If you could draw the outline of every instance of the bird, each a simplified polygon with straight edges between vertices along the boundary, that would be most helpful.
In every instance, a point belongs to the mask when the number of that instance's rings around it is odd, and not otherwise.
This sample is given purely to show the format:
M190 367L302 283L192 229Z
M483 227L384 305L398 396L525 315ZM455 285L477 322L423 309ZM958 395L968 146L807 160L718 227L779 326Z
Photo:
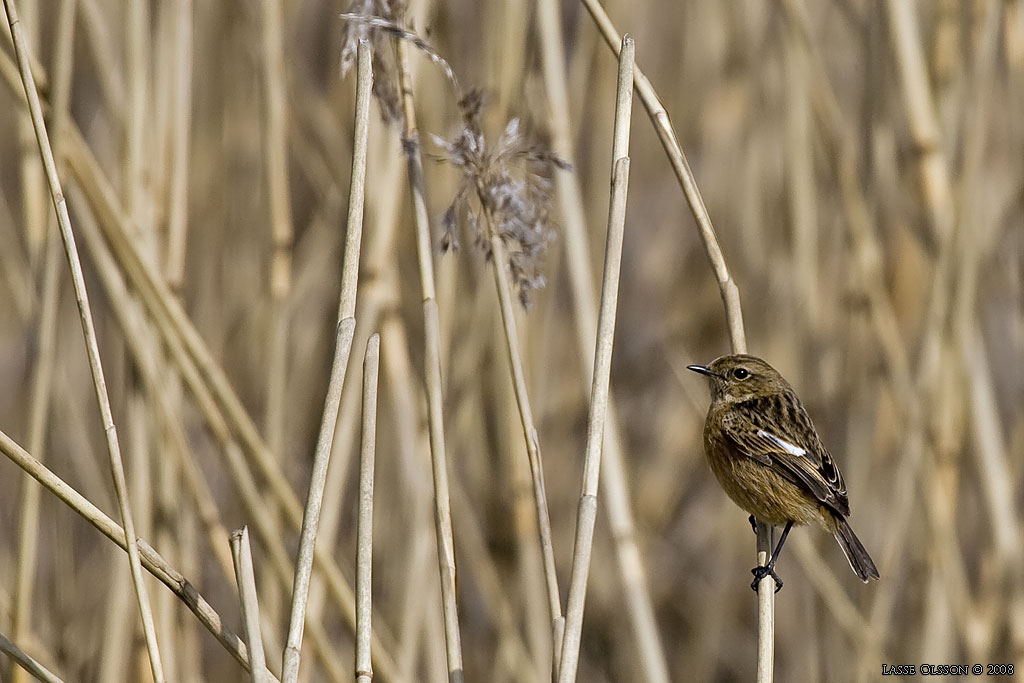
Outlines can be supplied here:
M879 573L871 557L849 524L850 508L846 484L837 465L821 441L806 410L791 385L767 362L753 355L735 354L718 358L707 365L689 365L687 369L708 377L711 399L703 435L705 453L711 469L724 490L737 505L750 514L750 522L756 533L758 520L784 528L778 543L767 563L751 570L755 578L751 586L756 592L758 583L767 575L774 579L777 592L783 585L774 568L791 527L815 523L834 536L857 576L865 583L870 579L879 579Z

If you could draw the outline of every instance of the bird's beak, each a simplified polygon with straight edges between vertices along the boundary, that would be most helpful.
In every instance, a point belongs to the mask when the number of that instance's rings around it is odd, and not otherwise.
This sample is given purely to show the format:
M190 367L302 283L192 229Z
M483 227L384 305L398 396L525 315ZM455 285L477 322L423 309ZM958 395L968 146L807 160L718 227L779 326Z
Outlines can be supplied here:
M713 377L717 377L718 375L712 371L707 366L695 365L688 365L687 369L706 376Z

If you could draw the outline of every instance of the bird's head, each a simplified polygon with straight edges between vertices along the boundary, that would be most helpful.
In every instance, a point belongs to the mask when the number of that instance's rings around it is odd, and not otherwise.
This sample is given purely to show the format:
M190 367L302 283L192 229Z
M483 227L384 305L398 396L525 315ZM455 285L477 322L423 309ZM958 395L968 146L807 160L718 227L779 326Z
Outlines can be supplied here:
M739 402L757 397L782 393L791 389L788 383L776 370L763 360L754 356L739 354L720 357L705 366L689 364L688 369L706 376L709 380L713 401Z

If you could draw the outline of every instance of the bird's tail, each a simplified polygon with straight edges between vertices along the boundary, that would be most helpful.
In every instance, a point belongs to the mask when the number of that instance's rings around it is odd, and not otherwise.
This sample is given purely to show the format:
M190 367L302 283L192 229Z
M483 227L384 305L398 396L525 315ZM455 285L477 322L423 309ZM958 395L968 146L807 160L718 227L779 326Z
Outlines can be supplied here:
M879 579L878 571L870 556L844 517L835 514L834 518L836 522L834 536L842 549L854 571L863 582L867 583L870 578Z

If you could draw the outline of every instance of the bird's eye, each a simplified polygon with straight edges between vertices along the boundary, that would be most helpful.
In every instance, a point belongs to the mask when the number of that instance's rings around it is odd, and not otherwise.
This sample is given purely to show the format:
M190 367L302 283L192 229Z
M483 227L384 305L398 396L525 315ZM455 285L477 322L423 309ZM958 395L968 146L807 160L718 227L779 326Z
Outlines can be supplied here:
M734 369L732 373L734 378L738 380L744 380L749 377L750 373L743 367Z

